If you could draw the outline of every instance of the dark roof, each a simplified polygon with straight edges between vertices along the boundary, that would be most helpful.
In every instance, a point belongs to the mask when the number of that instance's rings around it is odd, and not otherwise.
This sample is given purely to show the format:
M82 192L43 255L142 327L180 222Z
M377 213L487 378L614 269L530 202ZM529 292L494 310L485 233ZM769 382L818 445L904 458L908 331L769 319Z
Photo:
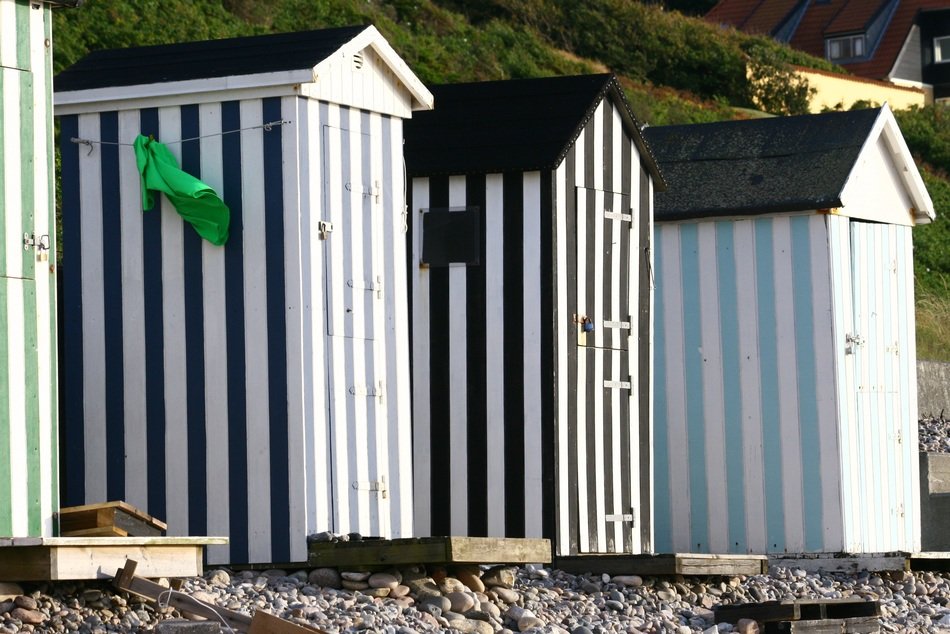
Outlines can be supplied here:
M877 108L855 111L703 124L645 128L644 133L667 181L668 190L655 196L655 219L661 221L813 210L841 207L840 196L861 150L881 110Z
M602 100L609 94L613 97L621 113L627 132L639 146L658 188L663 186L663 181L639 130L639 126L615 77L609 74L438 85L430 88L435 98L434 110L416 113L404 123L405 158L410 175L492 173L554 169L561 162Z
M55 77L54 85L55 91L66 91L234 76L312 68L367 28L366 26L352 26L310 31L224 39L97 51L91 53Z

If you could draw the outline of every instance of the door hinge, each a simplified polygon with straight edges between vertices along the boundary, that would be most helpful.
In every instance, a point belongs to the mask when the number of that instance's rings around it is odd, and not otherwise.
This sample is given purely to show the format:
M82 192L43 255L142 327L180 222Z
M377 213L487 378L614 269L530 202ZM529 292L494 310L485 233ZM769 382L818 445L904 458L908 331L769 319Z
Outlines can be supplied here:
M615 220L620 220L623 222L632 222L632 214L622 213L621 212L605 211L603 216L608 219Z
M352 489L359 491L367 491L379 493L381 498L386 499L388 498L388 488L385 476L381 476L379 481L356 481L352 482Z
M346 283L349 288L374 292L377 294L377 299L382 299L382 295L383 283L381 275L376 275L376 282L370 281L357 281L350 278Z
M623 389L630 390L632 386L632 381L630 380L623 381L611 380L605 380L603 385L605 389Z
M865 343L865 339L861 335L848 333L845 337L846 345L845 350L845 354L854 354L856 345L857 346L863 345Z
M350 395L362 397L370 397L377 398L381 404L384 397L383 382L379 380L376 385L356 385L348 387L348 392Z
M374 181L372 185L368 186L354 186L353 182L348 182L344 185L347 191L359 193L362 197L372 197L375 203L379 203L381 191L381 188L378 181Z
M630 523L634 528L636 525L636 516L635 509L631 509L630 513L609 514L605 516L605 521L610 522L615 522Z
M603 328L622 329L629 330L631 327L631 321L603 321Z

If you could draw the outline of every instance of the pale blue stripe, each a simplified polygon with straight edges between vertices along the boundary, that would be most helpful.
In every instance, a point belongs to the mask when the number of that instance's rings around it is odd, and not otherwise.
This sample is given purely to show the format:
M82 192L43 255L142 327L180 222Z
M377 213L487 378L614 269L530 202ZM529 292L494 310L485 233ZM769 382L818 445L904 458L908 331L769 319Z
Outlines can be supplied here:
M823 490L820 471L821 465L820 454L821 444L818 421L817 392L817 371L815 357L815 327L812 309L815 301L812 280L811 245L809 229L812 218L808 216L798 216L790 219L795 340L795 350L798 381L799 421L802 456L804 528L805 546L806 551L820 551L823 547Z
M827 216L825 220L831 245L831 254L834 318L836 327L834 331L844 338L846 318L844 307L848 298L840 296L845 287L844 265L850 267L850 260L846 258L842 245L841 224L849 221ZM847 365L851 359L851 355L846 355L840 341L835 341L833 346L835 357L835 376L837 392L836 410L839 422L840 447L840 455L847 456L850 449L852 424L848 407L850 398L845 380ZM845 465L841 472L841 511L843 515L843 529L844 545L847 545L850 533L853 527L851 509L851 503L854 496L856 483L851 479L846 457Z
M885 340L883 346L885 364L883 370L884 400L883 425L886 447L890 447L902 423L899 414L895 416L895 402L899 397L893 393L899 379L894 372L893 352L888 348L897 343L896 336L899 331L899 318L896 324L891 316L897 291L895 277L890 270L891 262L897 253L891 250L890 239L894 227L889 225L879 225L876 230L883 239L878 255L883 281L880 285L884 309L883 313ZM894 451L886 450L886 471L888 498L887 515L884 519L887 526L886 544L894 544L898 533L897 505L901 495L901 484L897 479L896 455Z
M700 265L698 243L698 228L695 223L680 226L683 300L683 328L688 459L690 495L690 532L691 536L690 547L702 552L709 549L708 533L709 511L706 484L705 435L705 414L703 404L703 383L702 379L703 361L701 354L702 342L702 315L700 303Z
M729 551L747 553L748 547L745 521L746 517L743 448L743 439L740 372L740 346L739 342L737 274L735 260L734 231L735 223L730 221L716 222L716 245L720 319L724 417L726 444L726 456Z
M665 331L666 309L663 297L664 276L662 263L663 259L663 250L658 227L654 246L655 297L654 320L654 388L655 392L654 405L654 548L657 553L673 552L670 495L669 448L668 438L669 426L667 400L667 371L665 353Z
M774 269L773 222L771 218L754 220L757 305L761 384L762 421L767 549L771 552L785 551L785 541L782 475L782 442L779 418L776 405L779 399L778 388L778 368Z
M870 365L870 384L865 387L870 398L866 422L871 430L871 446L867 448L869 453L862 454L862 458L874 456L884 441L882 436L886 427L885 416L879 410L877 389L883 384L880 363L885 343L877 339L878 321L885 318L877 313L879 287L887 273L879 270L886 267L886 263L877 262L872 255L883 252L879 232L875 230L875 225L863 224L862 230L866 238L864 256L864 260L861 267L856 269L856 273L862 275L867 289L867 323L870 331L860 334L864 335L866 352L865 357ZM881 498L880 492L883 491L882 465L876 464L872 469L874 486L872 490ZM872 541L880 538L884 528L885 505L875 516L873 523L876 528ZM869 278L876 283L868 283Z
M898 238L898 298L900 309L899 349L901 354L900 363L900 392L902 421L901 432L905 431L904 427L910 425L917 426L916 397L916 375L916 357L910 355L910 337L915 336L912 317L914 304L913 287L907 284L908 269L913 267L912 252L907 249L911 242L911 227L896 227ZM917 492L913 487L913 470L918 470L918 447L911 442L911 437L904 433L902 450L904 455L904 471L901 475L905 502L904 529L907 536L905 547L911 547L917 523L917 512L911 512L912 508L917 509Z

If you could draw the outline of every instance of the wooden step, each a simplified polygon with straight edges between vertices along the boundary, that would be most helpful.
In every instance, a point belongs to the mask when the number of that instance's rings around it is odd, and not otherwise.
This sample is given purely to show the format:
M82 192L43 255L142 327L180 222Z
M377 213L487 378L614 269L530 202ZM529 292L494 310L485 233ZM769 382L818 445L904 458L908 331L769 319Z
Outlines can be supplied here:
M141 510L123 501L108 502L61 508L59 515L60 536L117 536L152 537L161 535L168 529L166 524Z
M344 542L317 542L309 544L308 564L317 567L346 567L424 564L513 564L536 563L546 564L551 562L551 540L541 539L467 537L425 537L427 538L378 539Z
M839 619L859 617L876 617L880 615L880 604L876 601L868 601L858 598L847 598L845 599L804 599L793 601L772 601L718 606L714 608L716 623L724 622L736 623L741 619L752 619L761 623L785 621Z
M634 574L651 576L658 575L678 575L691 576L714 575L728 576L761 574L767 571L768 557L760 555L724 555L692 553L635 555L615 554L567 556L555 558L555 567L570 573L590 573L615 575Z

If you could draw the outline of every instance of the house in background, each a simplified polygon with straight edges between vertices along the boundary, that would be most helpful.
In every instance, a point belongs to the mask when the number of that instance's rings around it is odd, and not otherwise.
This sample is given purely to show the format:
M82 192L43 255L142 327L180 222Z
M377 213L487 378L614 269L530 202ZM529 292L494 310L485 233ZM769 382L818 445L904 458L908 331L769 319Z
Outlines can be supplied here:
M664 185L619 84L611 74L435 86L436 109L415 115L406 125L406 162L411 181L409 214L416 534L550 538L556 556L652 551L651 330L651 239L653 193Z
M858 77L925 89L929 100L950 99L950 5L944 0L722 0L705 16L708 21L731 26L750 34L767 35L794 48L837 64ZM876 93L873 85L868 85L865 98L882 103L890 97Z
M306 560L306 535L317 530L395 537L412 536L412 472L404 215L403 120L432 105L431 94L373 26L356 27L94 52L57 76L55 99L61 130L64 240L69 244L64 262L65 347L64 502L71 505L122 499L167 522L170 535L227 535L231 544L207 549L210 563L286 562ZM145 214L132 141L141 133L166 144L184 170L212 186L230 208L230 237L223 247L202 240L165 199Z
M670 186L656 197L655 272L655 527L656 551L761 554L917 552L920 546L912 227L933 220L933 205L889 108L647 129L643 131Z

